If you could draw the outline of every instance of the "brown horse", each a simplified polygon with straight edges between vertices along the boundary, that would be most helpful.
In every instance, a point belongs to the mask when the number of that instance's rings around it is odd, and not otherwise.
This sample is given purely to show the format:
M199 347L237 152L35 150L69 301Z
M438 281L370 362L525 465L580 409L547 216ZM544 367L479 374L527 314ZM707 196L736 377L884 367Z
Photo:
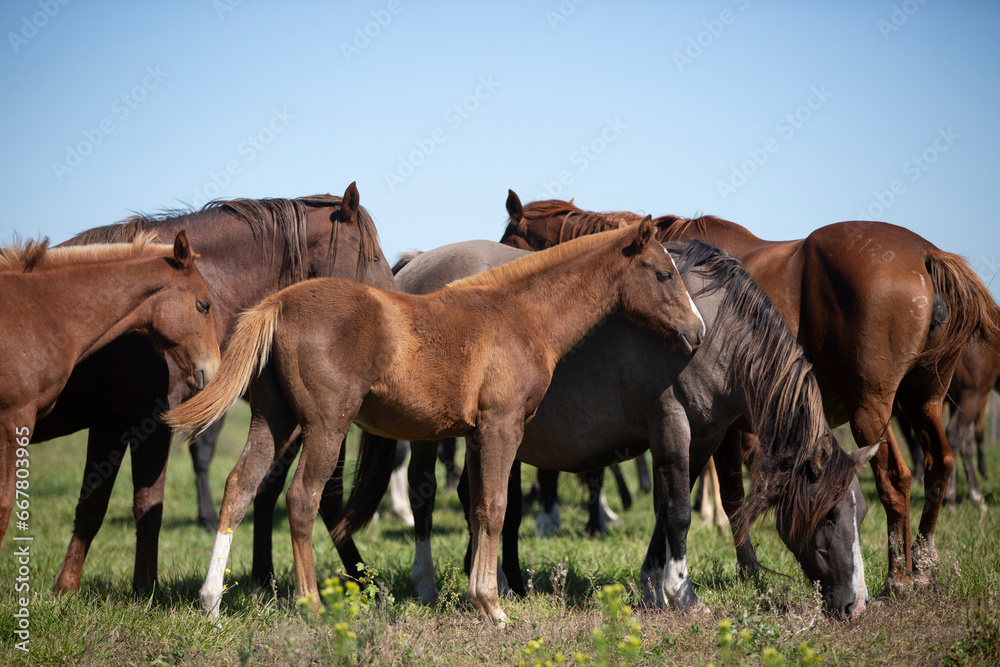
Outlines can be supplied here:
M961 458L969 488L969 499L986 512L986 504L977 480L973 448L974 443L978 448L979 472L985 479L987 475L983 448L985 411L991 389L1000 390L1000 338L990 343L977 343L966 348L958 363L948 392L949 398L954 404L947 431L949 441ZM955 509L957 474L953 471L945 501L951 509Z
M927 573L936 560L933 532L955 460L941 422L942 400L962 348L975 339L993 340L1000 334L1000 312L985 286L961 257L942 251L907 229L881 222L842 222L822 227L800 241L765 242L737 224L709 216L693 219L666 216L656 219L659 241L701 239L741 259L749 272L771 298L814 361L831 424L849 422L858 443L883 443L872 464L878 494L887 514L888 548L887 589L930 581ZM524 229L551 229L553 219L560 220L562 238L571 236L571 228L600 230L602 215L579 210L570 202L552 200L523 206L512 192L508 204L510 223L505 234L526 238ZM908 417L925 454L927 489L916 544L910 542L910 473L889 425L894 399ZM743 492L737 437L728 437L715 458L729 508L740 502ZM748 541L736 545L743 558L753 550ZM624 216L616 213L603 227L617 227Z
M356 186L352 183L342 197L322 195L293 199L242 199L212 203L197 212L154 218L136 216L117 224L86 231L66 243L72 245L128 241L146 232L171 241L182 227L201 255L198 264L207 283L216 335L224 347L239 313L287 285L316 276L342 275L392 290L395 284L389 266L382 254L371 217L360 204ZM160 412L190 396L184 373L139 336L122 336L77 366L53 411L38 423L31 439L38 442L89 428L87 459L71 542L54 586L56 592L78 589L87 552L104 519L114 483L127 449L132 453L136 547L133 590L151 589L157 578L158 541L171 430L160 421ZM216 523L214 507L207 493L207 469L212 443L194 448L196 469L205 483L199 485L202 522Z
M196 256L182 230L170 246L152 243L152 235L142 235L134 243L49 250L47 241L0 248L0 359L0 473L0 542L6 532L15 498L17 470L30 464L26 448L37 421L51 411L76 364L123 334L136 331L171 358L192 389L203 388L219 365L218 344L210 314L209 290L195 265Z
M473 554L469 599L481 617L503 622L496 586L497 545L505 508L508 476L525 425L544 395L557 361L597 323L615 309L690 353L699 345L706 329L670 258L660 245L652 242L653 226L649 219L631 228L583 238L421 296L384 291L338 279L311 281L285 289L242 316L216 379L205 392L166 415L168 422L186 432L196 432L217 419L250 386L252 424L246 447L227 481L216 544L201 594L204 610L217 615L231 537L274 459L280 455L296 425L301 424L303 437L301 460L287 494L298 593L318 602L311 536L324 485L334 472L343 437L352 421L375 434L396 439L425 440L464 435L469 443Z

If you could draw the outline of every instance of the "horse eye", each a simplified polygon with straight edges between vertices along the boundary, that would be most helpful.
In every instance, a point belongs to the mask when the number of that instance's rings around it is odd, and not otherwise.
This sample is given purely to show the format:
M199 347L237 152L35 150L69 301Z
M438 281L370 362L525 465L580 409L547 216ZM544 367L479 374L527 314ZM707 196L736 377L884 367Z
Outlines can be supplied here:
M656 274L657 281L664 282L672 279L672 274L667 271L658 271Z
M210 311L210 303L200 300L196 300L196 307L199 312L206 314Z

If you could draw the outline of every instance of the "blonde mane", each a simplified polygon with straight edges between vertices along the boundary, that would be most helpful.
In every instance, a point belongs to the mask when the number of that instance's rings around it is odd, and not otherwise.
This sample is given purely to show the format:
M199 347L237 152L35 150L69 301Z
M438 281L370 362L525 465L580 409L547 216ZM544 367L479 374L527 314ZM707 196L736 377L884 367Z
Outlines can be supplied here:
M0 246L0 273L26 273L65 266L146 257L154 257L172 255L173 250L172 246L156 243L156 231L144 231L137 234L131 243L104 244L51 248L47 237L40 240L30 239L22 243L17 241L10 245Z
M529 254L517 260L482 273L463 278L450 283L446 288L455 287L490 287L503 286L521 278L539 273L549 268L581 255L595 248L610 244L607 234L616 234L616 240L623 238L629 231L628 226L623 228L576 238L545 250Z

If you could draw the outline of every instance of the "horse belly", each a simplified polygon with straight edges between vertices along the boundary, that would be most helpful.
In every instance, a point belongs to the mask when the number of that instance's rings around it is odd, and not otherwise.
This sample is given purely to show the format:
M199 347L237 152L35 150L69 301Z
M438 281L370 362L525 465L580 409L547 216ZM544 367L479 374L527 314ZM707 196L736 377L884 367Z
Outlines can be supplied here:
M400 440L433 440L445 437L462 437L471 432L475 426L468 417L434 404L395 400L371 392L365 399L355 419L355 423L364 430L375 435Z

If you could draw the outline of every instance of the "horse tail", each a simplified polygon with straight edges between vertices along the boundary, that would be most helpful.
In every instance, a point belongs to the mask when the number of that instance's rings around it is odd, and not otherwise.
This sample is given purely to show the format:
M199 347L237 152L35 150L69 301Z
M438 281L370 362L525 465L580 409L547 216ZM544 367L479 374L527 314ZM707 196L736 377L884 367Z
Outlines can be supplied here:
M396 455L395 440L362 432L354 476L354 485L347 503L336 525L330 532L334 542L337 546L367 525L374 515L389 486Z
M268 360L283 302L278 294L270 297L240 315L230 342L223 355L219 369L204 390L163 416L165 422L187 437L194 438L222 416L246 391L251 381L262 371Z
M975 339L989 342L997 339L1000 334L1000 310L989 291L963 257L932 247L926 254L926 264L930 275L935 297L932 331L934 342L923 351L917 359L937 369L943 361L955 359L967 345ZM941 328L935 333L934 328Z

